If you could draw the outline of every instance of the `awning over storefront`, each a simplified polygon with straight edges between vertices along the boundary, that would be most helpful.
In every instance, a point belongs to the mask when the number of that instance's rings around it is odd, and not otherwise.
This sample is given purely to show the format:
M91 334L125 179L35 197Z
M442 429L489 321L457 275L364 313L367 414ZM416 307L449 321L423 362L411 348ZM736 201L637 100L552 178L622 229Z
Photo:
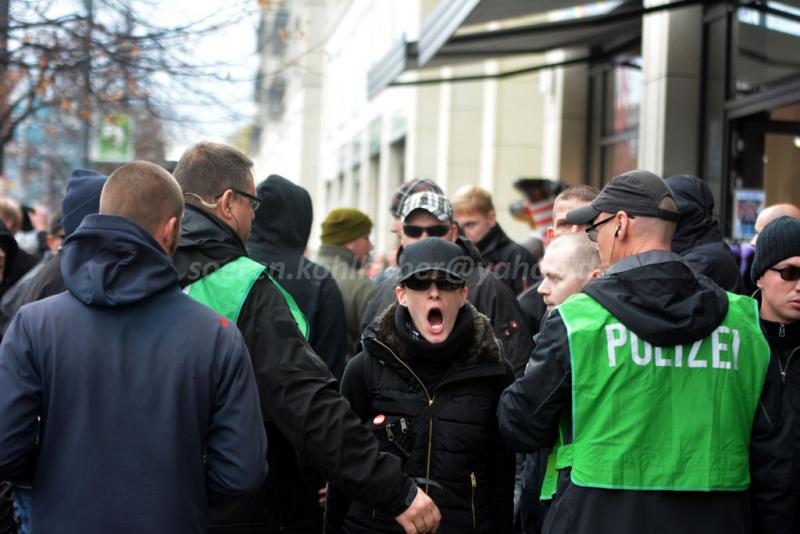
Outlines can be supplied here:
M460 30L492 22L503 23L526 18L534 18L537 14L543 18L538 23L546 22L546 14L553 11L576 7L581 4L590 4L590 1L560 0L442 0L425 22L420 36L418 64L425 67L435 57L447 52L445 49L454 45L458 46L459 37L455 34ZM614 11L641 6L641 0L624 0ZM482 35L499 33L496 31L478 31L472 37L479 40ZM507 47L519 48L518 44L507 43ZM532 30L541 24L529 26ZM500 35L496 39L503 39Z
M640 32L640 17L641 0L628 0L613 2L616 8L603 15L552 21L546 15L554 10L573 8L579 11L577 0L443 0L425 22L418 42L399 41L369 72L368 93L371 99L394 82L404 72L415 69L468 63L494 58L545 52L553 49L592 46L604 41L610 34L622 35ZM497 22L500 29L486 30L488 22ZM521 25L517 23L530 20L536 22Z
M410 70L479 62L483 60L535 54L557 49L590 49L599 47L601 53L604 46L634 39L640 35L642 15L651 11L674 8L697 3L702 0L681 0L656 8L644 9L641 0L628 0L604 3L612 8L597 15L597 10L577 6L581 4L596 6L600 3L580 2L573 0L443 0L424 23L419 42L400 42L370 70L368 77L368 94L370 99L397 81L401 74ZM560 13L561 17L551 17L553 10L570 10Z

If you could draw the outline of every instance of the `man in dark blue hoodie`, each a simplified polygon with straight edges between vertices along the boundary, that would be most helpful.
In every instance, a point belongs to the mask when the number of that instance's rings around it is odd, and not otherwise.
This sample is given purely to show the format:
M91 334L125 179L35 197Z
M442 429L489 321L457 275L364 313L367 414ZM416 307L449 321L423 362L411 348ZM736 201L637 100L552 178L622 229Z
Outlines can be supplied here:
M171 255L177 247L183 210L182 194L173 177L156 165L136 161L117 170L104 185L99 214L88 216L63 246L61 272L68 292L22 307L6 333L0 351L0 478L20 483L33 482L32 531L42 534L58 532L107 533L205 533L209 496L239 494L255 490L266 476L266 439L261 422L255 380L243 339L233 324L181 293Z

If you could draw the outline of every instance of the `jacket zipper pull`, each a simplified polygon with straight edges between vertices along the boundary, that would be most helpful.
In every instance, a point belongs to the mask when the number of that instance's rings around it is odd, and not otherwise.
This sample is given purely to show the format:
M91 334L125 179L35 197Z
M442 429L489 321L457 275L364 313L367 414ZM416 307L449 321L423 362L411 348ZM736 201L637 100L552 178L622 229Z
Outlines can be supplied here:
M778 334L781 338L785 337L785 325L782 323L779 324L779 329Z
M476 488L477 486L477 482L476 477L474 472L471 472L470 475L471 484L472 488Z
M784 383L785 385L786 379L786 372L785 370L781 370L780 373L782 379L782 383Z

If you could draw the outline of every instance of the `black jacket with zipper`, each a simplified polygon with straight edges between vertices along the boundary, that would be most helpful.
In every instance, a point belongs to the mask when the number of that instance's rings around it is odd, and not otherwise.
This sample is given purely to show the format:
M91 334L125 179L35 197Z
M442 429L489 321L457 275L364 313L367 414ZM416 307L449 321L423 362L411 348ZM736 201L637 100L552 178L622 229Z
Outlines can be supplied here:
M612 490L578 486L571 482L569 467L559 471L557 492L546 518L543 532L547 534L575 533L658 534L748 534L752 532L777 534L792 532L790 519L786 513L791 483L791 458L786 449L788 426L782 422L779 378L768 372L750 438L751 491L700 492ZM707 277L696 274L679 255L665 251L651 251L626 258L616 264L602 277L587 284L583 291L592 297L642 339L656 346L670 346L689 343L706 337L723 321L728 309L727 294ZM572 393L571 359L567 331L557 308L548 317L539 335L525 377L518 380L503 393L497 412L502 435L513 449L522 452L532 452L552 446L556 441L562 413L571 413ZM572 443L572 427L565 434L565 443Z
M302 515L307 494L302 478L301 463L313 466L325 478L346 488L354 498L363 500L393 516L398 515L407 507L404 502L414 483L403 473L399 461L392 455L379 453L379 443L361 425L360 421L337 390L337 382L323 361L316 355L300 333L282 296L265 275L256 281L246 299L237 323L245 339L253 365L269 442L268 461L271 467L267 480L257 495L209 509L212 533L255 533L274 532L291 525ZM241 239L222 220L187 204L178 251L173 257L182 287L247 254ZM177 334L191 335L190 331Z
M498 432L495 411L500 391L514 379L509 363L503 361L489 321L469 304L465 305L443 353L443 371L435 377L420 370L422 363L414 364L426 342L411 342L399 332L400 327L418 338L406 310L395 304L383 313L372 330L366 332L363 341L365 350L348 363L342 383L342 392L367 428L371 429L381 441L381 448L403 460L404 471L414 477L422 477L436 483L425 488L443 514L439 534L474 532L497 534L510 533L512 525L515 461L513 453L504 446ZM370 506L342 498L338 487L331 485L326 516L326 533L394 533L403 531L391 519L374 512Z
M502 345L503 354L511 364L517 376L522 375L533 347L532 336L528 331L525 318L513 293L496 275L483 266L483 260L477 250L471 242L458 237L456 242L462 249L469 260L469 268L465 274L469 290L468 299L479 311L490 319L495 335ZM396 302L395 290L398 278L396 271L381 283L374 298L369 304L362 320L362 332L381 315L383 311ZM357 350L361 348L360 341Z
M305 189L278 175L271 175L257 186L257 194L261 200L261 205L256 212L252 230L247 243L248 251L251 257L272 267L274 278L292 295L309 323L309 342L313 349L323 360L337 379L341 379L345 364L345 351L347 328L343 298L335 280L328 270L304 257L313 219L311 197Z
M771 348L771 357L768 372L774 379L780 383L782 416L784 421L791 421L791 431L788 437L790 441L786 446L791 448L793 456L793 466L792 479L794 483L792 489L792 497L787 507L788 513L792 515L793 533L800 533L800 322L784 324L768 321L761 319L761 328ZM760 301L762 297L760 289L754 296Z
M711 191L705 182L695 176L685 175L678 175L667 178L667 183L674 194L674 198L681 215L672 243L672 250L683 257L696 272L707 276L725 290L745 295L744 283L736 262L728 246L723 238L718 220L714 215L714 201Z
M538 262L526 248L510 239L498 223L482 239L475 244L486 263L488 269L492 271L518 296L527 290L538 281L537 270Z

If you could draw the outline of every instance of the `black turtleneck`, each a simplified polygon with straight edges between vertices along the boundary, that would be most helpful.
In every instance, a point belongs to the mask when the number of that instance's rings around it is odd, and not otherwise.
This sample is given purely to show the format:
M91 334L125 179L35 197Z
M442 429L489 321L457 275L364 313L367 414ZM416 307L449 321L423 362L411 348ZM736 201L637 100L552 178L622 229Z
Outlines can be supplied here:
M424 383L427 390L434 390L444 373L458 360L464 357L463 350L472 338L474 325L473 316L468 306L462 306L458 314L452 331L446 340L438 344L433 344L426 340L415 326L406 306L398 305L395 314L394 321L398 336L405 346L409 365Z
M800 321L788 324L769 321L762 319L762 325L766 336L770 344L781 357L781 363L784 364L793 350L800 347Z

